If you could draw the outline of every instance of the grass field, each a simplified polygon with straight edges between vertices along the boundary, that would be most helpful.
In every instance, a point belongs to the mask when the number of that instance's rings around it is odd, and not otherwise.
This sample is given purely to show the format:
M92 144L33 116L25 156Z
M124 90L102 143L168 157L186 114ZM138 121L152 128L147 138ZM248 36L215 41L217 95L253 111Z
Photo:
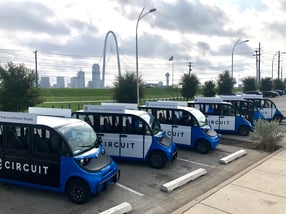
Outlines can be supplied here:
M88 88L82 89L75 89L65 88L61 89L52 88L48 89L41 89L41 93L44 100L44 102L36 106L41 107L66 108L70 108L73 111L81 109L84 104L98 104L102 102L114 102L113 95L113 89L92 89ZM145 88L145 97L139 100L142 105L146 100L169 99L180 99L181 95L178 88Z

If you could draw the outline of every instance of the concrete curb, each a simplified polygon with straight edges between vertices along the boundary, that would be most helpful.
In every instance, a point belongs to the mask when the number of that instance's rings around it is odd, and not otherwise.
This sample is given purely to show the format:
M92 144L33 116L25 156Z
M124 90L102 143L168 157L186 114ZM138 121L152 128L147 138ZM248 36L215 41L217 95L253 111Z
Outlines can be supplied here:
M105 211L99 213L102 214L122 214L127 213L131 211L132 211L132 209L131 205L127 202L124 202L120 204Z
M229 155L225 157L220 159L219 162L219 163L226 164L227 164L235 160L236 159L240 158L240 157L245 155L247 154L246 150L240 150L236 152Z
M170 192L179 187L202 176L206 174L208 172L205 169L201 168L198 169L193 171L185 175L171 181L167 183L162 185L160 189L162 191L166 192Z

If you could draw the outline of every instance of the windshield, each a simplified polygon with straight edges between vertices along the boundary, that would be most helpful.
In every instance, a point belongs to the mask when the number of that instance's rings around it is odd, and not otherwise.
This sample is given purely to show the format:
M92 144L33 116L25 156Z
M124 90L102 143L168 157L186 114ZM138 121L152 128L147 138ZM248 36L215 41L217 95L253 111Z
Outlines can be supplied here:
M145 112L141 115L139 116L147 123L150 128L151 126L152 132L155 136L160 130L161 132L161 128L158 120L155 119L153 115L147 112Z
M61 132L64 137L69 145L74 155L76 155L86 151L94 147L97 142L97 136L93 129L87 123L83 122L79 123L75 123L71 124L58 128L58 131Z
M193 115L197 120L200 127L207 125L208 125L207 119L206 118L204 114L200 111L196 109L194 109L191 111Z

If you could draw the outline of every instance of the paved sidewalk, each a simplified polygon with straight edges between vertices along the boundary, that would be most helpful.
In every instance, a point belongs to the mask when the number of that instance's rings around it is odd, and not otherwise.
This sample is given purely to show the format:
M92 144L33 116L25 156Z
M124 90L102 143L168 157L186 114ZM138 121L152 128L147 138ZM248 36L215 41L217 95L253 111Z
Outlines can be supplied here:
M284 145L281 149L271 154L238 174L215 188L177 210L172 214L223 214L227 213L248 214L263 213L267 214L271 213L280 214L286 214L286 147ZM284 142L280 144L285 144L286 138L282 138Z

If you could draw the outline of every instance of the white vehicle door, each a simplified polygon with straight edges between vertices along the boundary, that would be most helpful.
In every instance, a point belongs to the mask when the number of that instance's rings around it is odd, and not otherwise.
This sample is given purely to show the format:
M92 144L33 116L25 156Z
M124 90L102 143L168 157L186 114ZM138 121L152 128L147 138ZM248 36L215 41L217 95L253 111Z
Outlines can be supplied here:
M275 106L270 102L272 101L267 100L263 100L265 99L261 100L261 103L260 112L265 118L270 120L271 118L272 120L275 114L276 110Z
M220 130L220 119L219 115L206 115L206 120L207 118L208 123L211 127L212 128L216 130Z
M219 116L219 126L220 130L224 130L233 131L235 130L235 116Z
M272 111L273 113L274 111L270 108L263 108L263 106L260 110L260 112L264 117L264 118L268 120L272 119L273 115Z
M164 123L160 123L161 129L166 132L167 136L171 138L172 142L173 140L173 133L172 135L173 131L173 125L171 124Z
M189 126L185 126L177 124L160 124L163 131L165 131L169 138L170 137L172 141L172 142L180 144L189 145L191 144L191 127Z
M176 118L173 122L173 131L172 129L173 140L175 143L187 145L191 145L191 123L190 125L191 120L191 116L188 112L180 110L175 110L174 113L174 117Z
M166 132L167 136L170 137L172 142L174 141L173 136L173 129L172 114L172 110L157 110L157 117L160 124L162 130Z
M158 110L157 113L157 117L160 123L161 129L166 132L167 136L171 138L171 141L178 144L190 145L191 143L191 129L190 125L188 126L182 123L181 118L182 120L183 111L179 110Z
M235 109L233 105L229 105L221 104L219 110L219 122L220 130L234 131L235 129L235 112L236 114Z
M119 157L120 138L120 135L116 133L117 134L109 133L98 133L98 136L100 136L102 140L102 142L104 146L106 151L109 155Z
M123 157L140 158L144 158L151 145L152 141L152 137L151 136L147 136L145 135L146 131L146 127L144 123L144 121L139 118L137 118L129 116L123 116L123 131L120 136L120 156Z
M109 155L119 157L120 155L119 150L120 152L120 133L113 129L111 123L111 118L107 116L104 116L100 118L100 129L97 134L101 139L106 151Z
M220 124L219 109L219 105L215 104L208 103L206 104L196 104L195 107L203 112L205 115L209 125L214 129L216 130L220 130Z

